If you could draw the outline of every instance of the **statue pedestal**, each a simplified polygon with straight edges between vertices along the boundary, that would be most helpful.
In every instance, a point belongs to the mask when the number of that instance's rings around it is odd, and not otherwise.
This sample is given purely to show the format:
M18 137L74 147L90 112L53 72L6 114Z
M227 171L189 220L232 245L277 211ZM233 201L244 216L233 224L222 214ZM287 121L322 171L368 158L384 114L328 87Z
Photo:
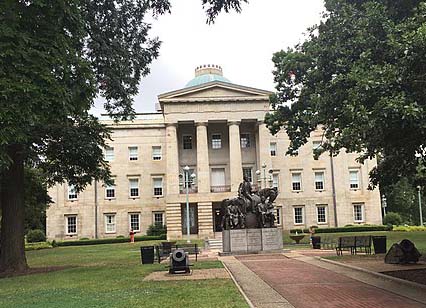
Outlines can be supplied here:
M282 232L282 228L259 228L255 229L246 229L224 230L222 234L223 250L223 254L240 254L255 253L279 251L283 250Z

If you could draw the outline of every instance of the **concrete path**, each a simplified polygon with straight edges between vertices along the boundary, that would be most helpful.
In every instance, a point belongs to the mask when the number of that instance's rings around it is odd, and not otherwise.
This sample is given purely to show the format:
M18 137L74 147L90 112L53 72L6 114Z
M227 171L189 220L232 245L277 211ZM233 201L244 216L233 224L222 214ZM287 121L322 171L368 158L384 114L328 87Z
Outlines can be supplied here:
M232 278L251 307L268 308L295 308L289 302L278 293L242 263L233 256L219 257L225 267L230 273Z
M269 307L258 305L258 301L251 298L259 298L259 303L267 303L260 298L264 291L266 284L276 291L265 294L265 298L274 298L285 306L272 305L271 307L291 307L286 301L296 308L312 307L331 308L337 307L366 308L379 308L383 307L390 308L415 308L426 307L426 301L422 302L424 294L416 294L425 290L411 290L399 285L399 293L395 294L398 290L389 282L367 273L361 273L349 268L343 269L336 265L327 263L311 257L297 254L279 255L254 255L238 256L235 261L225 263L232 273L236 280L255 307ZM281 296L280 300L276 293Z

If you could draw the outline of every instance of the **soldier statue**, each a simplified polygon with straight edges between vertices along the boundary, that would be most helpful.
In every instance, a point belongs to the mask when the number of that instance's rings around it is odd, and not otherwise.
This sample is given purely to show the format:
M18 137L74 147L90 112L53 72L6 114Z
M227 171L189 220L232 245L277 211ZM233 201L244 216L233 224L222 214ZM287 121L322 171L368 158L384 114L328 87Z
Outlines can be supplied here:
M243 177L243 182L239 184L238 192L238 196L244 200L245 206L244 210L244 214L247 213L247 208L249 208L253 211L252 187L250 182L246 176Z

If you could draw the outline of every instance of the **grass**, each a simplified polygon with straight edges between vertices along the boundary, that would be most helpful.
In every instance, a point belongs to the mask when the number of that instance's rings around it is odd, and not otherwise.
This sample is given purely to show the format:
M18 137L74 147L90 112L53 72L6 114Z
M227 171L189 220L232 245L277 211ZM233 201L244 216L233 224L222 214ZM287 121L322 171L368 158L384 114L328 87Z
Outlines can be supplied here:
M337 240L338 237L345 236L367 235L380 236L384 235L387 236L387 248L389 249L393 243L398 243L404 239L408 239L414 243L417 248L422 254L426 254L426 232L422 231L405 232L397 231L378 231L374 232L352 232L334 233L330 233L318 234L317 236L323 237L327 237L332 239ZM306 235L299 245L294 245L294 241L289 238L289 233L283 233L284 248L296 249L305 248L309 248L309 234Z
M65 266L70 267L59 271L0 279L0 307L131 307L229 307L247 307L246 303L230 279L219 279L188 281L144 282L143 278L151 272L166 270L164 264L140 265L140 244L125 243L71 247L62 247L27 252L28 263L32 267ZM196 262L194 269L223 267L219 261ZM154 244L153 242L142 242L144 246Z

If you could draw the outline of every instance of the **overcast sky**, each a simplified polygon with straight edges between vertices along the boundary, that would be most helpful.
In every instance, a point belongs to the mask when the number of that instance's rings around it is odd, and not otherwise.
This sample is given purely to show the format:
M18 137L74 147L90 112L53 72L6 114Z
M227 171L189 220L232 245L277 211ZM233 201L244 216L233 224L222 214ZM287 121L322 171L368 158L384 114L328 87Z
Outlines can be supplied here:
M274 87L272 71L273 67L271 59L274 52L291 47L303 40L307 28L319 23L323 9L323 0L249 0L249 4L244 4L241 13L221 13L213 25L206 25L206 16L202 9L201 0L172 0L172 14L162 16L153 21L151 36L158 36L162 42L160 50L160 55L151 65L151 73L141 81L140 92L134 99L134 107L137 112L154 112L158 94L182 88L193 78L195 67L204 64L216 64L222 66L224 76L234 83L272 91ZM98 100L92 112L97 115L103 112L102 101Z

